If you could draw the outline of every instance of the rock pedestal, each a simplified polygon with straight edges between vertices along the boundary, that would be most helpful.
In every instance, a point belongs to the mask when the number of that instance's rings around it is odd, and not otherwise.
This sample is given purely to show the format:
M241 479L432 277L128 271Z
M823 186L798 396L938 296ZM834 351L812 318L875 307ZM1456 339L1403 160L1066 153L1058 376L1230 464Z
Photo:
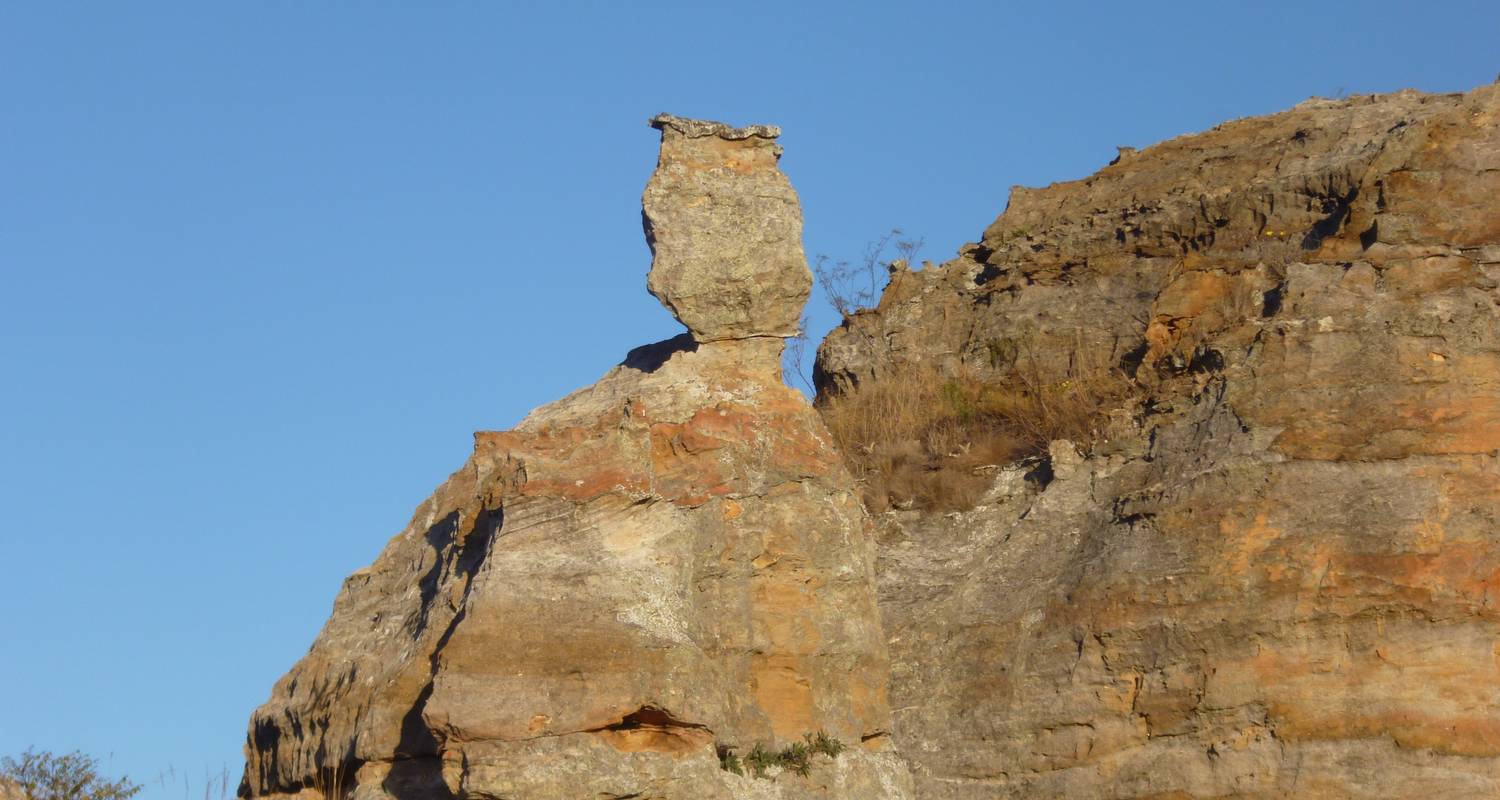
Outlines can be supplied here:
M350 576L320 637L251 719L243 796L391 800L479 798L847 799L909 797L910 777L890 746L886 647L876 611L870 522L816 412L781 380L779 357L809 291L796 198L775 165L774 131L662 117L663 157L646 195L647 224L657 252L650 285L693 333L637 349L598 383L535 411L513 431L477 433L474 454L416 513L370 568ZM758 745L773 752L820 731L850 748L836 758L815 755L805 776L773 767L765 778L727 769Z

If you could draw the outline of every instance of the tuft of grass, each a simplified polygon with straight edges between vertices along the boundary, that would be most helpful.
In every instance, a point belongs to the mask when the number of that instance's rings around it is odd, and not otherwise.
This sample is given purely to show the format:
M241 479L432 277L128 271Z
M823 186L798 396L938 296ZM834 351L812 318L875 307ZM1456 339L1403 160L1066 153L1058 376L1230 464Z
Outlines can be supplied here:
M1013 463L1044 454L1052 440L1066 439L1085 445L1097 438L1110 411L1123 406L1136 391L1133 382L1114 366L1072 366L1049 372L1027 348L999 341L989 344L993 371L982 377L969 370L949 375L930 365L902 365L839 394L819 398L818 410L863 487L866 504L873 512L893 507L944 511L972 509L990 483L977 469L989 465Z
M733 754L734 747L722 745L717 746L721 768L739 775L744 775L747 768L755 778L767 778L769 770L774 767L805 777L810 776L813 756L822 755L834 759L846 750L844 743L819 730L816 734L810 733L804 734L803 741L790 743L778 751L768 749L763 743L756 743L743 760Z
M737 775L744 776L744 766L739 756L734 753L734 747L726 745L717 745L716 749L719 759L721 769Z
M805 734L804 739L812 753L824 755L835 759L847 749L843 742L835 738L828 736L825 732L820 730L815 734Z
M745 766L749 768L754 776L758 778L765 778L768 768L779 765L779 759L777 754L767 749L760 743L756 743L744 760Z
M344 800L352 796L355 782L355 768L341 760L329 767L325 767L313 775L310 788L318 792L323 800Z
M805 778L810 774L811 764L811 750L804 742L794 742L781 750L777 755L778 761L783 768Z

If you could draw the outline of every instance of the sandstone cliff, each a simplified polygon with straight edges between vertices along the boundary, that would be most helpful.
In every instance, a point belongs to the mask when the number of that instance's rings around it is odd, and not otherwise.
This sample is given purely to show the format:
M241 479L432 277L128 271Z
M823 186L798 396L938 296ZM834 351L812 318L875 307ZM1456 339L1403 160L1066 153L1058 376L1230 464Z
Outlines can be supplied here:
M664 116L652 120L663 136L660 162L645 195L647 233L656 256L648 283L690 333L635 350L600 382L532 413L515 431L477 434L473 455L417 512L371 567L348 578L324 631L251 720L242 796L314 798L856 798L909 796L909 776L889 744L888 659L875 603L872 526L814 409L780 378L780 355L811 287L796 196L777 166L776 128L741 128ZM749 754L793 746L818 733L844 744L848 750L756 776Z
M275 798L1305 798L1500 797L1500 460L1500 86L1458 95L1404 93L1305 104L1131 152L1086 180L1014 191L1008 210L951 262L919 271L896 268L878 308L853 316L821 346L816 378L828 394L860 392L912 364L1003 382L1021 358L1058 381L1083 360L1126 372L1131 394L1097 431L1020 463L987 465L978 505L957 512L894 510L871 517L817 413L782 382L777 361L809 291L796 196L777 168L776 131L658 116L662 153L644 200L653 294L689 328L683 337L637 349L598 383L533 413L515 431L477 434L474 453L371 566L348 579L324 632L252 718L242 795ZM775 750L821 730L852 749L759 778L725 769L758 744Z
M1092 442L1055 442L1044 462L1002 470L978 508L958 514L891 512L880 519L880 604L891 646L896 741L923 798L1070 797L1129 798L1471 798L1500 796L1500 462L1500 85L1458 95L1401 94L1304 103L1286 113L1236 122L1132 152L1085 180L1014 191L1008 209L952 262L917 272L897 269L877 309L854 316L822 345L817 376L825 389L844 392L914 361L999 376L1019 352L1059 376L1079 357L1104 358L1132 375L1140 397Z

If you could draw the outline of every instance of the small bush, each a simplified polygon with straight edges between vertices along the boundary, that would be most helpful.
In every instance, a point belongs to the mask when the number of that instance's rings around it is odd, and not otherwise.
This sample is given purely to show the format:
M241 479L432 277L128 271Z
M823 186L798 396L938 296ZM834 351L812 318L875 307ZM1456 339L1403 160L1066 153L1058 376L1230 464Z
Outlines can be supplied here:
M781 750L777 755L778 762L785 769L806 778L810 773L811 765L810 760L811 752L807 745L801 742L794 742Z
M735 754L733 746L719 745L716 748L720 763L721 769L737 775L744 775L742 760Z
M27 800L126 800L135 796L142 788L126 778L111 781L100 774L97 759L79 752L60 755L29 749L16 758L6 757L0 760L0 779L14 782Z
M893 263L912 264L923 245L923 239L902 239L902 230L894 229L882 237L867 244L865 253L858 263L841 260L835 261L824 255L817 256L812 265L813 273L826 301L845 319L863 309L875 306L880 298L882 287ZM887 256L888 247L895 250L895 259Z
M760 743L756 743L744 760L745 766L749 768L754 776L758 778L764 778L768 769L773 766L779 766L779 759L777 754L767 749Z
M819 398L818 407L828 428L862 484L866 503L873 511L894 507L916 507L929 510L959 510L972 508L989 485L989 479L975 470L982 466L1011 463L1045 453L1051 440L1068 439L1085 445L1096 437L1110 411L1123 405L1135 390L1131 381L1114 366L1070 367L1052 375L1043 370L1029 349L997 341L989 347L996 371L984 378L967 371L948 375L928 365L903 365L836 395Z
M802 742L794 742L777 751L772 750L757 742L743 760L733 755L733 748L721 745L717 748L722 769L741 775L745 774L743 770L747 768L755 778L766 778L769 770L774 767L805 777L810 776L813 755L822 755L836 759L846 748L842 742L820 731L816 734L805 734Z
M825 755L835 759L846 750L846 746L839 740L829 736L821 730L815 734L805 734L804 738L809 748L813 753Z

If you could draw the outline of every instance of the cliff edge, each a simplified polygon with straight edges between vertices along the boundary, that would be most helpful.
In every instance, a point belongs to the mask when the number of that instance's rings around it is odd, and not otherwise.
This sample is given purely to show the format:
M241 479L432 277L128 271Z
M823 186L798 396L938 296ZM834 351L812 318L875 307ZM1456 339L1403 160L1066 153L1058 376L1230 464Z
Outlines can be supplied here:
M877 309L854 315L822 345L817 376L827 392L856 392L914 362L1003 382L1021 358L1043 387L1058 387L1080 360L1112 364L1133 382L1136 399L1085 441L1055 441L1040 460L999 468L977 508L949 514L897 511L880 515L880 603L892 648L896 744L912 766L919 798L1392 798L1500 796L1500 347L1500 85L1457 95L1396 94L1306 102L1284 113L1232 122L1121 156L1085 180L1013 191L1008 209L953 261L921 271L897 270Z

